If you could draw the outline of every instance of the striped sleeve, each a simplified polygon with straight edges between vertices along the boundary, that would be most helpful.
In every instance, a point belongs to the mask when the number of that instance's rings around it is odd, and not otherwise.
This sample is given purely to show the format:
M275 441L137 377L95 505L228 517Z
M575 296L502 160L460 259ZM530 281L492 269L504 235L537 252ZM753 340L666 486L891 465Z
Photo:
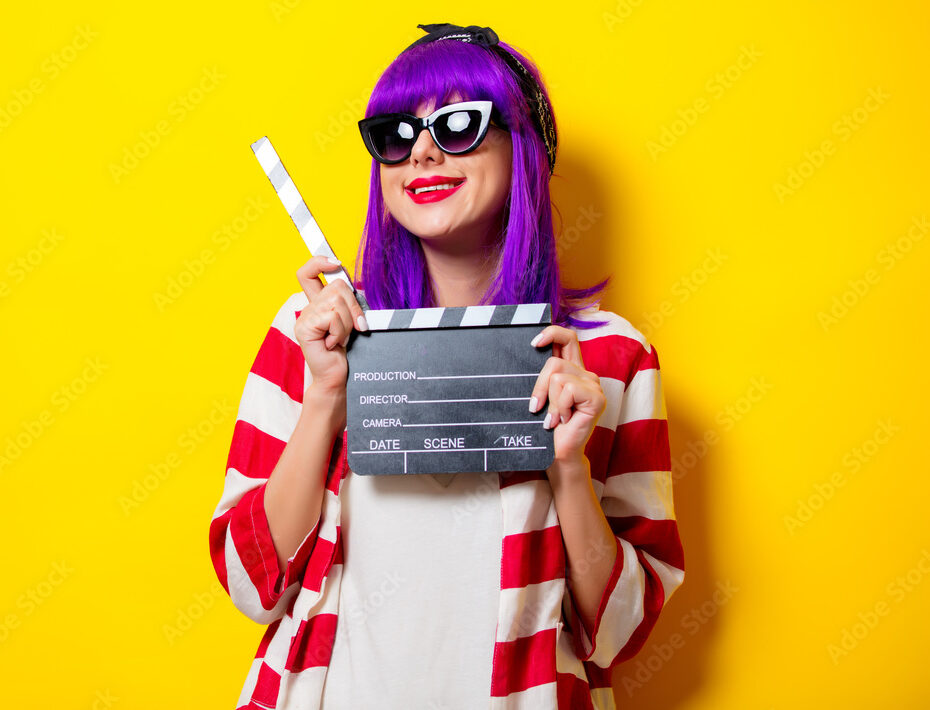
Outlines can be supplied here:
M304 357L294 337L296 314L307 303L304 294L296 294L282 306L267 333L247 376L228 455L223 492L210 524L209 539L211 558L219 580L237 608L258 623L269 624L282 616L299 587L299 581L317 537L317 525L310 531L284 569L280 569L264 508L264 496L266 483L297 423L301 409L306 377Z
M576 610L571 595L567 596L567 619L581 661L606 669L632 657L641 649L655 624L660 611L684 579L684 556L674 513L667 414L657 353L635 329L635 337L613 336L601 338L615 352L607 360L631 362L614 386L603 388L610 400L605 411L608 419L599 423L614 430L608 447L603 440L593 446L592 475L600 494L602 508L614 534L617 555L589 635Z

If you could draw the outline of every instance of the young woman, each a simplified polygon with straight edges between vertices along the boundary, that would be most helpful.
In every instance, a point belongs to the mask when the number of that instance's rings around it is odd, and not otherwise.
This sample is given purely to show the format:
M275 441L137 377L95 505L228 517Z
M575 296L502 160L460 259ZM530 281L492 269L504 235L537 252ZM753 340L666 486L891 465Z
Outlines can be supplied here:
M487 28L421 24L427 34L400 54L379 79L359 128L373 158L370 197L357 284L372 309L549 302L554 322L525 347L554 346L528 402L531 412L546 407L545 427L553 429L555 460L546 471L420 475L356 476L345 463L347 344L353 330L366 331L365 315L345 282L334 279L324 287L317 276L340 267L315 257L297 271L302 290L280 308L248 375L228 459L224 491L210 526L211 555L218 575L236 607L266 628L239 700L239 708L613 708L609 671L641 649L664 604L683 581L684 561L673 509L666 413L656 352L627 321L590 303L599 288L572 291L560 284L548 183L555 164L556 130L548 95L535 66Z

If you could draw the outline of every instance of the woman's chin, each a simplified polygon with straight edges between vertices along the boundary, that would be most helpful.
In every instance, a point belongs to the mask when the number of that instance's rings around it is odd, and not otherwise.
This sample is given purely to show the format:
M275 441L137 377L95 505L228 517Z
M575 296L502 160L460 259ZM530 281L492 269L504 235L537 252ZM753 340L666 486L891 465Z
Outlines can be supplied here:
M436 241L450 239L456 237L456 230L454 226L443 220L429 220L420 219L411 221L404 225L410 232L422 240Z

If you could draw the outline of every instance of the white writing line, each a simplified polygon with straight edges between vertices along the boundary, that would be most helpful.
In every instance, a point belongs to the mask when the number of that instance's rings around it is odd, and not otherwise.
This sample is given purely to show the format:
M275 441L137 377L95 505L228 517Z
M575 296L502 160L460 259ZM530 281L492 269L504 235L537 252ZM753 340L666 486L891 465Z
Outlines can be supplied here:
M353 454L385 454L404 453L406 458L406 453L434 453L470 451L515 451L545 449L545 446L531 446L529 447L499 447L477 448L431 449L407 450L387 450L379 451L357 450L350 451Z
M430 376L423 376L417 378L420 380L456 379L496 378L513 377L538 377L539 373L515 373L511 374L493 374L471 375Z
M473 422L451 423L431 423L403 424L402 427L434 427L443 426L470 426L493 425L524 424L542 424L543 422L539 420L532 420L528 421L514 421L492 422Z
M443 399L421 400L407 400L407 403L446 403L469 402L498 401L528 401L530 397L512 397L508 398L485 398L463 399Z

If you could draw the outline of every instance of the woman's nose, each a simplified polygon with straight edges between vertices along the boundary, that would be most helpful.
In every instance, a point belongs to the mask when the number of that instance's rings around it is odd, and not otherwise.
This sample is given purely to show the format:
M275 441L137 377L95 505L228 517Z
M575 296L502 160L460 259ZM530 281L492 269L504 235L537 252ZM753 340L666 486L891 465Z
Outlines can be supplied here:
M442 162L443 153L436 144L428 130L424 129L420 133L412 149L410 159L413 164L417 164L432 159L432 161L437 163Z

